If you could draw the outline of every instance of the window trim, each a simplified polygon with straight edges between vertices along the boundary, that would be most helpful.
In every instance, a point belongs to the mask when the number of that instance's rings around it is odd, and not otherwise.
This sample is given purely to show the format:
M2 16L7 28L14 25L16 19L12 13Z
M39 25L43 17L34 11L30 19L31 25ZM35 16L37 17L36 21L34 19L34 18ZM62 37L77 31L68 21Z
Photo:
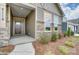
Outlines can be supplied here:
M57 28L60 26L62 25L58 22L60 22L59 19L60 21L60 16L56 15L53 15L58 17L58 21ZM59 30L60 29L55 30L55 25L54 27L54 31L58 32ZM54 23L54 20L53 23L55 24L57 23Z
M0 21L4 21L4 8L5 7L1 6L0 7L1 11L0 9L1 14L1 16L0 14L1 20Z
M52 21L51 23L52 19L52 13L51 13L48 11L44 10L44 14L45 12L50 14L51 15L50 24L50 30L48 31L46 30L45 21L46 23L45 17L45 13L44 16L44 32L52 32L51 27L51 25Z

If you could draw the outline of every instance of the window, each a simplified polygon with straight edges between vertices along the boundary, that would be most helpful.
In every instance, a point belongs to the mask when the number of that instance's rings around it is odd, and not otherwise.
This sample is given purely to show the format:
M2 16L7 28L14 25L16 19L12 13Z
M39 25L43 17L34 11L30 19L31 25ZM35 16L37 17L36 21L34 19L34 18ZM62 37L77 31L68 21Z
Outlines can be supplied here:
M54 16L54 30L57 31L58 29L58 25L59 23L58 24L59 20L58 22L59 16L55 15Z
M44 22L45 20L44 24L45 28L45 31L51 31L50 27L51 29L51 21L52 17L51 19L52 15L51 17L52 14L46 11L44 11Z
M4 20L4 8L0 7L0 20Z

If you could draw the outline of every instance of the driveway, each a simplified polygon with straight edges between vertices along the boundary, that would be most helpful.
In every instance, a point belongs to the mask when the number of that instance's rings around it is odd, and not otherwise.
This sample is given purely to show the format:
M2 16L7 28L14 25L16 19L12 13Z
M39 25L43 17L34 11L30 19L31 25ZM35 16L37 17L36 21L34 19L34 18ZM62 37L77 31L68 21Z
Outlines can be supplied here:
M15 45L15 49L9 54L11 55L34 55L35 53L35 51L33 47L32 43L35 39L29 36L15 36L17 37L12 37L10 41L9 40L9 44Z

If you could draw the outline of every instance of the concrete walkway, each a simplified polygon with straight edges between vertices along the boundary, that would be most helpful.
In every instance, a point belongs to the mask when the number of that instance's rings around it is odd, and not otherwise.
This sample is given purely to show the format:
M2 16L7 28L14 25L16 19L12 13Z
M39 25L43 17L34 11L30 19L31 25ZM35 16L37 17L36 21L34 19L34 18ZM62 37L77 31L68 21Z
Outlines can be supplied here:
M9 54L11 55L34 55L35 53L35 51L33 47L32 43L35 39L29 36L15 36L17 37L12 37L10 41L9 40L9 44L15 45L15 49Z
M32 43L28 43L26 44L16 45L15 48L9 55L34 55L35 53L35 51L32 45Z

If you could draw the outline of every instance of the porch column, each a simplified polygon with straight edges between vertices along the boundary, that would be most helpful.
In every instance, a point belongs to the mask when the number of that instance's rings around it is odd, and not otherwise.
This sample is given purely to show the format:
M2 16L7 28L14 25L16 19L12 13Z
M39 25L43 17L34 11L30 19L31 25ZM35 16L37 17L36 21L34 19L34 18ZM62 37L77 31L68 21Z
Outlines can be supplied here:
M7 30L6 28L7 32L7 37L9 41L10 38L10 28L11 16L11 10L9 6L7 4L6 9L6 24Z
M7 3L4 3L0 4L0 15L1 13L0 18L0 43L2 43L0 46L4 46L8 45L8 41L9 37L8 39L7 29L7 25L5 24L7 24L6 20L7 20L6 14L7 15L6 11L7 13L6 9L7 11L6 4Z

